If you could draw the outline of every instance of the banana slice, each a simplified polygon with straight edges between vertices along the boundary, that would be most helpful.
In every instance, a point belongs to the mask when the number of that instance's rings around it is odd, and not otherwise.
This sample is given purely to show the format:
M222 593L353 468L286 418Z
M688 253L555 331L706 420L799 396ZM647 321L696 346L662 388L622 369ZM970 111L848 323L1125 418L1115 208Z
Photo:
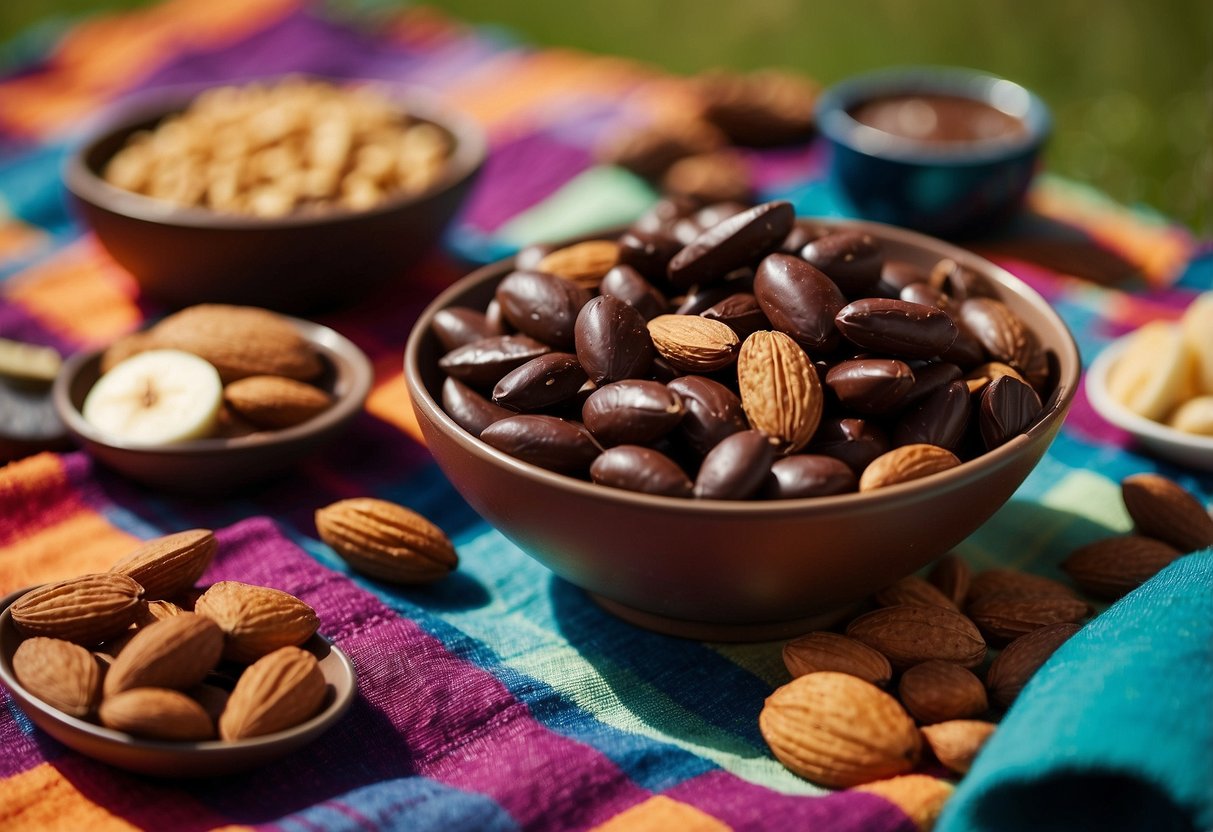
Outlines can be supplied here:
M1194 366L1192 356L1186 346L1180 327L1174 324L1159 321L1146 324L1133 334L1121 355L1109 372L1108 387L1111 396L1132 411L1151 420L1160 421L1181 401L1191 395Z
M58 352L51 348L0 338L0 375L27 381L52 382L60 370L61 360Z
M1194 434L1206 436L1213 436L1213 395L1195 397L1181 405L1171 416L1169 424L1178 430Z
M1198 297L1186 310L1181 322L1185 343L1195 362L1197 383L1201 393L1213 395L1213 292L1206 292Z
M117 364L100 378L87 395L82 412L85 420L102 432L117 439L149 445L162 445L208 436L213 432L222 402L222 385L217 371L210 363L192 354L176 350L154 350L138 354Z

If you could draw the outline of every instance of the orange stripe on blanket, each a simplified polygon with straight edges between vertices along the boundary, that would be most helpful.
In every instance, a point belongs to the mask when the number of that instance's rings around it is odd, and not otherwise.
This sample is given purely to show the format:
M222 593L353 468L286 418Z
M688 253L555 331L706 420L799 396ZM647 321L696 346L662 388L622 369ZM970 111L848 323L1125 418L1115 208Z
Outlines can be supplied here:
M53 453L42 453L0 467L0 548L19 538L58 522L82 508L68 480L60 458Z
M135 302L137 287L130 275L114 263L90 237L66 248L33 267L17 274L5 284L4 295L10 300L19 304L49 328L82 343L105 343L136 328L142 320L142 314Z
M682 832L728 832L732 827L696 808L661 795L656 795L615 816L606 822L594 828L593 832L666 832L673 829Z
M126 832L138 828L91 801L83 794L51 764L44 763L34 768L0 782L0 827L9 832L23 832L27 830L52 830L100 832Z
M103 516L83 507L80 512L25 538L0 548L0 593L5 594L27 586L66 579L80 575L108 570L116 561L139 545L139 539L110 525Z
M297 6L296 0L176 0L144 10L98 17L73 28L58 45L45 70L15 78L0 85L0 98L6 103L0 114L0 124L11 132L39 137L70 126L73 122L96 111L107 100L166 61L184 52L234 41L275 21Z
M0 220L0 265L29 255L46 244L49 239L48 235L40 229L12 219Z
M489 61L471 77L447 92L455 104L488 125L497 125L563 94L576 94L580 98L621 94L649 75L640 64L629 60L607 56L596 56L569 50L555 49L538 53L508 53Z
M367 400L366 408L368 412L380 419L395 426L418 441L423 442L421 430L413 411L411 400L400 366L400 356L393 354L382 357L375 361L375 384Z

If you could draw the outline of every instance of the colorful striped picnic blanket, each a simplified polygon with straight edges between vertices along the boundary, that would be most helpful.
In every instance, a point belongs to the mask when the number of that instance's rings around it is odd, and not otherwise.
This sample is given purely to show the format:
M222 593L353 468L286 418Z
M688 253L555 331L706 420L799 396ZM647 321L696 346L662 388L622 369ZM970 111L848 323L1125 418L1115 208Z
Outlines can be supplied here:
M917 828L913 797L887 784L829 793L783 770L758 734L757 717L766 694L788 679L777 644L731 645L690 642L638 630L604 613L580 590L554 577L481 520L457 495L420 444L399 368L409 325L430 297L466 269L456 260L487 261L541 235L556 237L633 217L655 198L645 185L618 170L594 166L591 147L604 132L646 117L667 95L659 71L620 59L523 45L499 30L466 28L424 9L340 23L295 0L172 0L146 10L90 20L63 31L39 28L7 48L7 74L0 78L0 336L50 345L65 353L114 339L160 313L68 213L58 169L91 117L128 93L166 84L233 81L288 72L397 81L436 88L486 126L493 151L474 194L440 251L408 277L358 306L319 318L354 340L373 360L377 378L365 411L342 440L302 463L295 475L226 499L204 502L153 493L96 465L82 452L36 455L0 468L0 594L35 583L106 568L138 540L196 526L219 530L221 554L204 581L234 578L292 591L317 608L323 633L349 652L359 672L359 696L350 714L310 747L246 776L165 783L124 773L78 755L37 731L0 689L0 828L81 830L210 828L475 830L520 829L677 830L773 829L910 830ZM1213 287L1213 249L1158 216L1125 208L1076 183L1044 176L1032 194L1030 215L981 249L1043 293L1070 324L1087 361L1110 339L1150 319L1175 317L1195 292ZM978 569L1005 564L1056 576L1059 560L1078 544L1129 529L1117 482L1133 472L1160 470L1209 501L1213 479L1142 456L1080 396L1061 436L1010 504L957 550ZM458 573L431 587L399 589L355 575L316 537L313 510L350 496L379 496L415 508L450 534L462 560ZM763 196L791 198L805 215L845 211L823 181L823 149L810 146L747 154ZM1207 556L1180 585L1208 589ZM1194 824L1213 825L1209 804L1185 803ZM959 813L948 828L968 828Z

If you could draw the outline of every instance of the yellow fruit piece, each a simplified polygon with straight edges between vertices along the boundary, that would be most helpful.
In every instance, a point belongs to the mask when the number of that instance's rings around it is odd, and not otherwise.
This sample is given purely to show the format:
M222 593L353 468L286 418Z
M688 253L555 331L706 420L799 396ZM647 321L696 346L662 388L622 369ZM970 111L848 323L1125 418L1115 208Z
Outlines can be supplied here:
M1213 436L1213 395L1204 395L1189 400L1176 409L1169 420L1169 424L1178 430L1188 433L1206 436Z
M1153 322L1144 326L1131 335L1123 353L1112 367L1108 377L1109 394L1131 411L1151 420L1160 421L1190 392L1193 362L1179 327L1168 322Z
M1199 394L1213 394L1213 290L1199 296L1187 309L1181 322L1185 344L1195 363L1195 375Z

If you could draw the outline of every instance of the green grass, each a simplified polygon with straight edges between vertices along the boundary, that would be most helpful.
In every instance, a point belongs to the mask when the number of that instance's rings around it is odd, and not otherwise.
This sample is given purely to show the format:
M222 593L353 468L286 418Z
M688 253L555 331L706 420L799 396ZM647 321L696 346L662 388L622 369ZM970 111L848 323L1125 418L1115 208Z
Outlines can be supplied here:
M1053 109L1057 129L1047 154L1053 171L1094 184L1122 202L1149 205L1182 221L1205 236L1213 236L1213 8L1207 0L985 0L963 3L952 0L804 0L617 0L589 3L531 0L509 4L493 0L434 0L433 5L470 22L501 24L536 44L561 45L634 57L683 74L715 66L744 69L773 64L802 71L826 83L875 67L902 64L949 64L979 68L1017 80L1041 94ZM108 7L145 5L137 0L28 0L0 5L0 39L46 17ZM389 8L393 0L330 0L341 13L361 13Z

